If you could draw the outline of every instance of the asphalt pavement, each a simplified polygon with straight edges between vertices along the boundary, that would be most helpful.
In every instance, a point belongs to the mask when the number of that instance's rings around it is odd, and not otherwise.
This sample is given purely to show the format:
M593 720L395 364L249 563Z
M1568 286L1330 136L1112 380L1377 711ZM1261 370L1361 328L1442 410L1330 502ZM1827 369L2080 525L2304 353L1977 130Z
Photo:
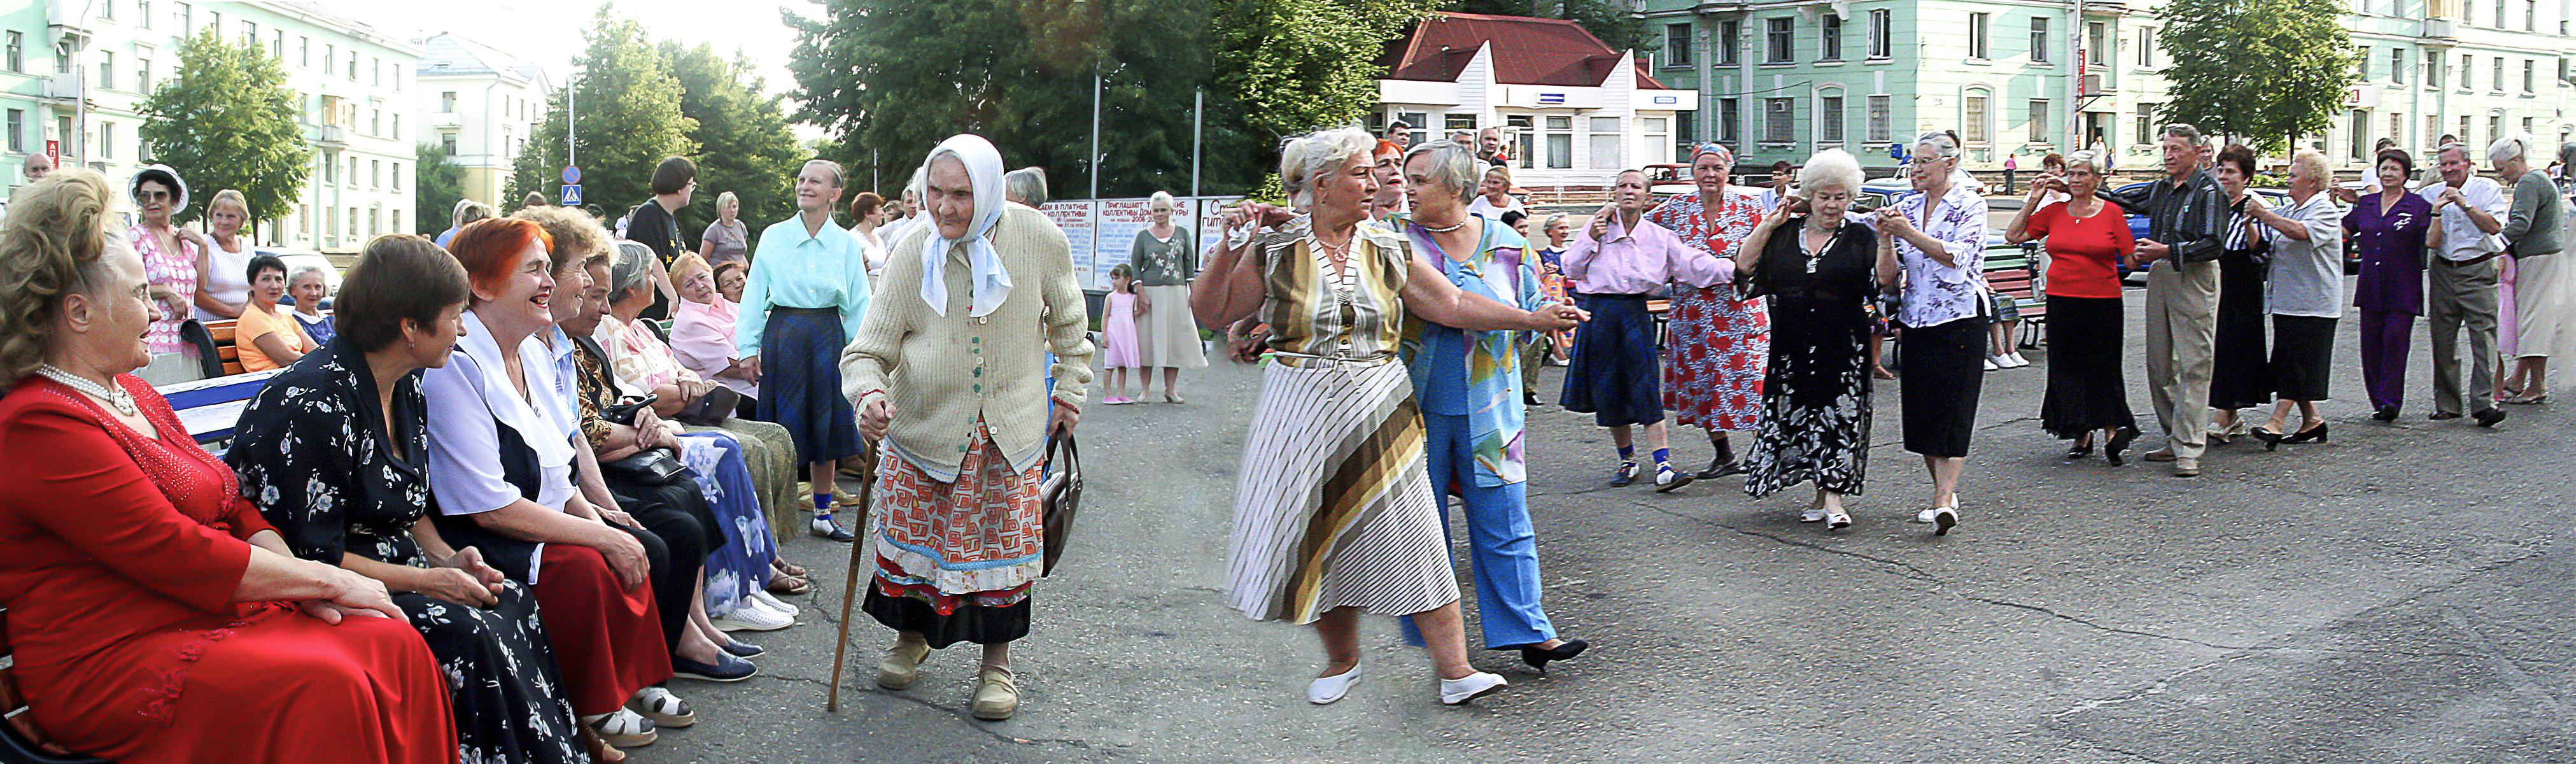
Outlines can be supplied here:
M2163 464L2071 462L2035 421L2049 354L2110 348L2025 350L2033 365L1986 376L1976 445L1963 482L1964 524L1945 538L1910 520L1930 491L1920 459L1899 449L1896 382L1879 384L1868 491L1850 501L1858 524L1837 533L1795 521L1805 489L1749 500L1738 477L1700 483L1671 494L1602 485L1614 461L1606 432L1551 404L1529 415L1530 507L1539 536L1548 611L1561 631L1595 647L1538 675L1507 651L1476 652L1477 665L1510 678L1510 689L1461 708L1439 705L1426 656L1402 645L1390 618L1364 620L1368 677L1340 704L1316 707L1302 697L1321 654L1309 629L1247 620L1223 605L1225 539L1257 371L1226 362L1185 374L1186 405L1091 406L1080 429L1089 486L1062 568L1035 591L1036 629L1014 652L1024 701L1017 719L980 723L965 713L978 654L964 645L935 653L911 690L876 689L873 666L892 633L858 614L838 713L822 710L849 547L809 537L785 540L785 553L816 572L800 627L746 637L769 647L761 677L737 684L674 683L698 708L698 725L631 752L638 763L705 762L2576 762L2576 611L2571 418L2554 406L2520 407L2496 430L2427 419L2430 364L2419 327L2405 416L2391 426L2371 422L2360 395L2354 320L2340 323L2328 442L2267 452L2249 441L2212 448L2199 478L2173 478ZM2140 369L2139 292L2131 290L2126 344L2132 407L2153 427ZM1676 434L1676 463L1706 465L1708 444L1694 431ZM1562 369L1542 373L1551 401Z

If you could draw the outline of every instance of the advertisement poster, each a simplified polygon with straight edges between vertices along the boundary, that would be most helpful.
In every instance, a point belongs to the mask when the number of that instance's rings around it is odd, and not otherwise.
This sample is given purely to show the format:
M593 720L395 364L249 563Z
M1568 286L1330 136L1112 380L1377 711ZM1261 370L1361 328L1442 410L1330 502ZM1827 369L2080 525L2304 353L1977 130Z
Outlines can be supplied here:
M1096 203L1091 200L1050 201L1039 208L1064 232L1068 240L1074 272L1078 274L1090 274L1094 260L1093 208ZM1086 282L1085 288L1094 288Z

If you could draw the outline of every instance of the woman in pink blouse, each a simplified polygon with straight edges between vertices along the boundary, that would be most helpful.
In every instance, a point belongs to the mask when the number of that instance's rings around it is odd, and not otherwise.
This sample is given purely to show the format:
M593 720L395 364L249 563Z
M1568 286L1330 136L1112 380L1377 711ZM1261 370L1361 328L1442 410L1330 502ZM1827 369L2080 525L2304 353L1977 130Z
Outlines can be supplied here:
M171 168L156 163L136 173L129 187L140 219L127 233L136 251L141 255L156 311L146 336L150 352L156 356L180 353L185 345L179 335L180 324L194 316L193 300L197 290L197 266L204 249L173 224L173 218L187 206L187 187Z

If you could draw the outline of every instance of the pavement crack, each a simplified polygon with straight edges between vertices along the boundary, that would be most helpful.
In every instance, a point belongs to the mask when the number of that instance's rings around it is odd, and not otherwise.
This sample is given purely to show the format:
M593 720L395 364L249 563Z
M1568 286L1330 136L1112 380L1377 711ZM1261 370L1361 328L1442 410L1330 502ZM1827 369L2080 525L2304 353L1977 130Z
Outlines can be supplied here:
M1764 530L1730 525L1713 518L1693 515L1652 503L1632 500L1632 504L1669 516L1727 530L1738 534L1771 540L1777 543L1805 548L1827 553L1865 560L1901 570L1905 577L1939 584L1949 583L1912 564L1899 560L1849 550L1839 549L1780 535Z
M2084 617L2068 614L2049 607L1968 594L1957 594L1963 599L1998 606L2021 609L2042 614L2104 632L2139 636L2186 643L2216 649L2247 651L2278 649L2261 645L2232 645L2107 625Z

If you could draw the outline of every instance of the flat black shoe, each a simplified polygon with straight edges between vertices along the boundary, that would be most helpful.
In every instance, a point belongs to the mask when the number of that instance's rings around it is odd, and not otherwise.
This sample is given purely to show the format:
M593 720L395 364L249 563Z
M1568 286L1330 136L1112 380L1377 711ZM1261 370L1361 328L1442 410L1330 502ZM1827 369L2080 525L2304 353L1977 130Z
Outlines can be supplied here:
M1714 463L1707 469L1696 473L1695 477L1699 479L1715 479L1744 472L1744 469L1740 461L1729 461L1720 463Z
M2296 444L2300 443L2325 442L2328 438L2328 423L2320 422L2314 427L2305 429L2281 438L2281 442Z
M2373 413L2372 418L2377 421L2384 422L2390 422L2395 420L2399 415L2399 411L2398 407L2392 406L2379 408Z
M2490 407L2479 411L2473 415L2477 425L2484 428L2491 428L2508 417L2507 413L2499 408Z
M729 635L732 641L719 647L722 651L739 658L750 658L757 657L765 653L765 649L760 646Z
M2257 426L2249 429L2249 433L2257 439L2263 442L2267 451L2276 450L2278 445L2285 440L2285 436L2264 426Z
M1607 484L1612 487L1622 487L1631 485L1637 481L1638 467L1632 463L1625 463L1617 470Z
M2457 412L2445 411L2438 411L2428 416L2428 420L2440 421L2460 418L2463 415Z
M855 533L834 523L827 516L814 519L809 525L809 534L838 542L850 542L855 540Z
M1566 639L1558 647L1551 649L1524 647L1520 650L1523 660L1534 669L1544 673L1547 663L1553 661L1571 659L1588 649L1588 643L1580 639Z
M1538 407L1544 405L1535 392L1527 392L1524 396L1524 404L1528 407Z
M2070 447L2064 457L2068 461L2080 460L2089 457L2093 451L2093 446L2089 443L2080 443Z
M718 664L704 664L688 660L675 655L670 658L675 677L715 682L738 682L758 675L759 671L755 665L730 654L718 653Z
M2134 439L2139 436L2140 431L2132 425L2116 431L2104 447L2104 453L2111 466L2122 466L2125 462L2125 455Z

